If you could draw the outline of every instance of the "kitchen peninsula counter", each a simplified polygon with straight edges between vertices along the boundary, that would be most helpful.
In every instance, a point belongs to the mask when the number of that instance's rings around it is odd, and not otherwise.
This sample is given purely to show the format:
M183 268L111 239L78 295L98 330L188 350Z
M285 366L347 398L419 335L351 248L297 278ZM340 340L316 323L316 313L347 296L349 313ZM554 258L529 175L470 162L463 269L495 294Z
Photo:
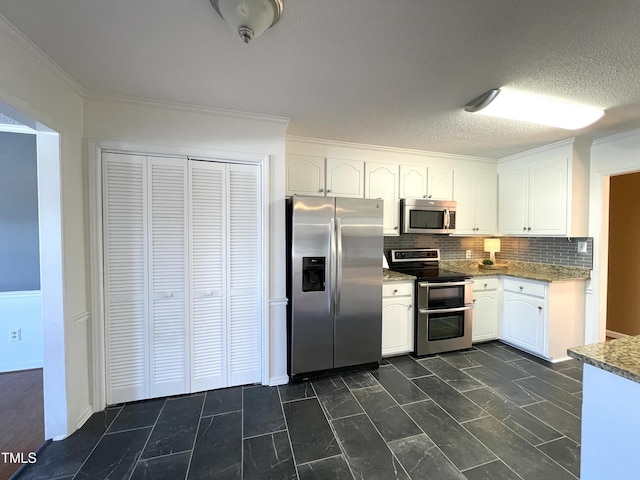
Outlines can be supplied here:
M568 350L568 355L587 364L615 374L627 379L640 383L640 336L629 336L602 343L593 344L575 347Z
M458 272L476 277L483 276L495 276L499 275L522 278L539 281L551 282L581 280L586 280L590 279L590 269L586 268L567 266L515 261L500 261L508 267L504 269L486 269L480 268L477 260L446 260L439 263L441 268Z
M584 363L583 374L583 390L580 480L620 479L636 478L640 463L637 453L637 442L640 429L640 412L638 408L640 401L640 335L616 339L608 342L569 348L568 355Z

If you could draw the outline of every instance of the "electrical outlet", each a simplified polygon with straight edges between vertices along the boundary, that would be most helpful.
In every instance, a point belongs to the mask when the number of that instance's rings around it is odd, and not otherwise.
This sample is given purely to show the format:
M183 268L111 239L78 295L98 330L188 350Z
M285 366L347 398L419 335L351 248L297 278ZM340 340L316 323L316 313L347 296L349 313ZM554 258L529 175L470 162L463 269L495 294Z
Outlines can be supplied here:
M580 253L586 254L587 252L587 242L585 241L578 241L577 244L577 252Z
M21 341L21 329L11 329L10 332L10 341Z
M472 257L472 251L470 250L466 250L466 259L471 259Z

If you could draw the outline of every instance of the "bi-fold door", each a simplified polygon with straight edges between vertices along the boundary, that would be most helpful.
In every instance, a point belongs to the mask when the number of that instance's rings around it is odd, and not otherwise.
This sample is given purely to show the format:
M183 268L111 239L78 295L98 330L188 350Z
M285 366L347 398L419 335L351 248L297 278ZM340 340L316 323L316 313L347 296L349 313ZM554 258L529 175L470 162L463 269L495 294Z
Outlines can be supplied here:
M103 202L105 289L105 328L108 404L185 393L261 381L261 331L262 327L261 256L262 220L259 167L203 161L113 154L103 154Z

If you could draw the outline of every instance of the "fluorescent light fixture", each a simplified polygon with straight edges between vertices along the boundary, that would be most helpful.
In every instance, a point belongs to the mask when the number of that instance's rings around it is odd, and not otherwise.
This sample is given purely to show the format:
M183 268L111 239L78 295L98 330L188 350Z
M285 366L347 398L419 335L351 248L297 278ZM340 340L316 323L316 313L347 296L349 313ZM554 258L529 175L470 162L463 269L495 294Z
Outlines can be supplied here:
M465 110L473 113L529 122L572 130L583 128L595 122L604 115L604 111L595 108L578 105L504 88L490 90L466 105Z

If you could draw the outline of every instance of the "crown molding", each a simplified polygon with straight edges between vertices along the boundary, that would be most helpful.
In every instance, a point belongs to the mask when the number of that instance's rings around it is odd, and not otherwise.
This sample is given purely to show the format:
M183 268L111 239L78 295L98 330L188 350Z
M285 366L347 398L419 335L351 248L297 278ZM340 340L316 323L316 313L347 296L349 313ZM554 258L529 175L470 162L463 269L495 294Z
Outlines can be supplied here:
M640 129L636 129L628 131L619 133L597 139L593 140L593 146L597 145L609 143L624 139L624 138L636 136L640 135Z
M18 45L68 86L77 94L82 97L87 93L85 89L63 69L49 57L34 43L5 17L0 14L0 30L12 39Z
M84 100L93 101L113 102L136 106L168 109L172 110L221 116L225 117L259 121L278 124L284 126L288 125L290 118L286 117L230 110L212 107L143 98L123 95L111 94L104 94L92 92L86 92L84 96Z
M423 150L367 144L349 142L288 135L285 138L286 141L293 141L302 143L332 146L338 146L346 148L364 149L388 153L404 153L413 155L434 156L445 159L458 160L462 160L494 164L498 161L493 158L477 156L456 154Z

